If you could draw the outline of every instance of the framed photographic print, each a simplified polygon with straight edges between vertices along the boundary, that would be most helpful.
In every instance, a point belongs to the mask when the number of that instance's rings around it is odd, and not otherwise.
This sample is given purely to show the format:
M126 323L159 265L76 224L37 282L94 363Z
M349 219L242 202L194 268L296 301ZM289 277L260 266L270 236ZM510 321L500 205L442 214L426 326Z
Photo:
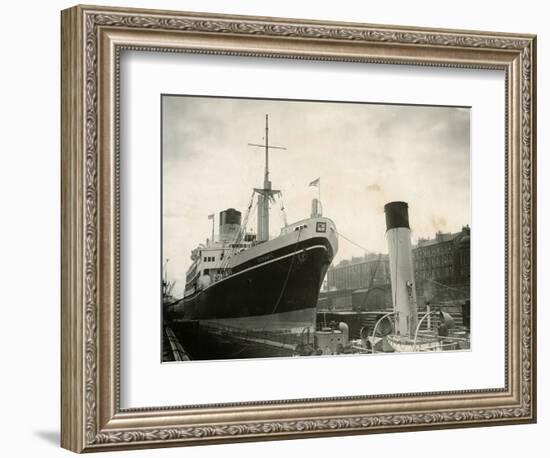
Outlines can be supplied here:
M77 452L532 422L536 419L536 345L535 82L536 38L528 35L99 7L79 6L62 11L62 446Z

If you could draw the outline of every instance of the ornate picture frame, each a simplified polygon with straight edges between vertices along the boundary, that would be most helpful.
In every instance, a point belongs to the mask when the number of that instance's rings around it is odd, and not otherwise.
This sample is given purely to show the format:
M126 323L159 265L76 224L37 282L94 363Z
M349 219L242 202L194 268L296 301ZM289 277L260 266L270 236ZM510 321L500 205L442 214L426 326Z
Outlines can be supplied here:
M536 422L536 36L527 35L283 19L86 6L78 6L62 11L62 152L62 279L61 330L62 391L61 441L64 448L78 452L248 441ZM120 408L119 295L119 191L120 55L123 50L222 55L495 70L505 71L505 233L505 388L497 389L381 395L194 406L129 409Z

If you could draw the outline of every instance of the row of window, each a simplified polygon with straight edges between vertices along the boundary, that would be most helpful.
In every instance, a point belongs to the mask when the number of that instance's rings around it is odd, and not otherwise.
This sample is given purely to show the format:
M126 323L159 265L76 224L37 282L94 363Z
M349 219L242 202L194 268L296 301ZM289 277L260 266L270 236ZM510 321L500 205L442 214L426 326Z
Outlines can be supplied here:
M213 262L215 261L215 257L213 256L207 256L203 258L203 262Z
M444 243L434 247L418 247L413 249L414 255L418 257L422 257L426 256L428 257L452 251L453 247L450 243Z
M415 259L415 265L418 267L423 267L433 265L443 265L452 263L452 258L450 254L446 255L436 256L420 259Z
M454 269L451 267L441 267L443 268L429 269L422 271L416 271L416 275L419 279L426 278L437 278L450 277L454 275Z
M371 272L375 270L378 272L384 272L389 269L389 265L387 262L370 261L366 262L348 265L344 266L338 266L331 269L331 272L345 273L350 272L366 272L364 271ZM378 263L378 267L376 264Z

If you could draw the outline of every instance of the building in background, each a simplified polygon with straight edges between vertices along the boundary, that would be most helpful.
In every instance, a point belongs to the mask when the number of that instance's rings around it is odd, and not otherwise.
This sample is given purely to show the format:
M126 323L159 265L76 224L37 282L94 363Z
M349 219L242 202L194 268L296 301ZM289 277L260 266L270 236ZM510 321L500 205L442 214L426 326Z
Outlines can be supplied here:
M321 292L318 304L318 310L349 310L360 311L385 309L391 299L389 291L390 284L389 269L389 259L387 254L376 254L370 253L360 257L354 257L350 260L342 260L339 264L328 269L326 279L326 290Z
M387 254L373 254L369 253L361 257L354 257L350 260L342 260L338 265L329 267L327 274L327 287L328 291L339 290L351 290L373 286L388 284L390 280L389 273L389 259Z
M419 239L417 244L413 249L415 276L417 287L417 298L420 307L428 302L444 302L464 300L470 300L470 227L466 224L459 233L447 233L437 232L434 239Z
M417 244L413 249L414 254L415 274L416 281L427 279L435 279L448 280L454 283L458 282L469 281L470 275L470 226L464 226L460 232L454 233L447 233L437 232L434 239L419 239Z
M466 224L460 232L450 233L437 232L432 239L419 239L417 244L413 247L413 255L418 305L423 308L427 303L445 303L470 300L470 227ZM362 257L354 257L349 260L342 260L338 265L330 267L327 273L326 284L320 295L318 308L329 310L355 310L359 311L391 309L391 293L388 254L367 254Z

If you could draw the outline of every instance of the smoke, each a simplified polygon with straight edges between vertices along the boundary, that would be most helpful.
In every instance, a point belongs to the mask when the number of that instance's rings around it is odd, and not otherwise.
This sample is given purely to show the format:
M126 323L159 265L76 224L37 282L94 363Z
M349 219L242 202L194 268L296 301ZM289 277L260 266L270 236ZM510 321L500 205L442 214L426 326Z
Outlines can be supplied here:
M388 199L387 198L386 193L382 186L377 183L371 183L365 187L367 193L371 193L370 199L374 205L378 213L383 213L384 209L384 205Z
M447 220L443 217L438 217L434 215L431 219L431 223L436 232L441 231L442 231L446 228L447 224Z
M375 183L366 186L366 190L370 192L380 192L381 190L381 186Z

